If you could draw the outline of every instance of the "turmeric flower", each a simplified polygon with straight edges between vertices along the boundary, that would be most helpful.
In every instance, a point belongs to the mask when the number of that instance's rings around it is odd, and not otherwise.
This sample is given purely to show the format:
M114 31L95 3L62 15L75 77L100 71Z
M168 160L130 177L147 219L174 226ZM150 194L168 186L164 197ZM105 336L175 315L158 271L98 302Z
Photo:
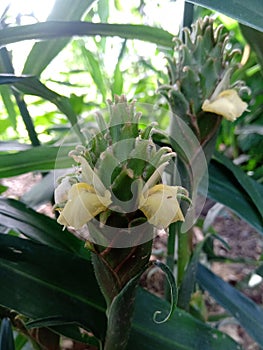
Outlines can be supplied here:
M85 183L77 183L72 186L68 193L68 200L65 206L61 212L59 217L57 221L61 224L65 226L71 226L77 229L81 228L85 224L92 219L97 215L103 211L105 211L111 202L111 196L109 191L105 190L104 197L97 194L93 186Z
M220 115L230 121L234 121L241 116L243 112L247 109L247 103L243 102L236 91L232 89L228 89L221 92L216 97L209 100L205 100L202 106L202 110L206 112L216 113L214 114Z
M178 221L184 221L184 217L182 212L178 201L178 197L180 197L181 190L187 198L187 191L181 187L177 186L170 186L162 184L159 184L152 187L148 190L143 191L141 196L139 200L139 208L144 214L150 223L158 228L166 228L172 223Z
M111 203L111 193L106 188L87 162L85 158L73 155L73 157L76 161L81 163L82 169L80 178L81 182L74 183L76 178L65 177L55 191L55 200L60 214L57 221L64 226L71 226L78 229L95 217L97 215L107 209Z

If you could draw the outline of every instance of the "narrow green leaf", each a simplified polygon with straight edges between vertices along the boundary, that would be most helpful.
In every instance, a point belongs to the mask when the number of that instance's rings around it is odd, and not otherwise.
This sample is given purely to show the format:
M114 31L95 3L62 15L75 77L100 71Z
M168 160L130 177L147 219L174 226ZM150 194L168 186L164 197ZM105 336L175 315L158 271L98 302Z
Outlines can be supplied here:
M203 247L209 236L210 235L206 235L205 239L199 243L197 245L194 250L193 254L186 269L184 273L182 282L180 286L179 293L178 302L178 306L183 309L188 311L192 293L193 293L195 284L196 282L196 274L201 252L202 252Z
M66 115L73 126L77 126L77 116L72 108L68 98L60 95L53 91L49 89L36 78L31 76L17 76L10 74L0 74L0 84L11 84L15 86L19 90L25 94L35 95L47 100L56 105L60 111Z
M4 105L8 114L8 115L10 122L10 123L15 131L16 131L17 123L16 117L17 117L13 101L12 101L10 88L6 86L0 86L0 92L2 99ZM1 80L1 76L0 78Z
M23 71L23 74L30 74L34 75L39 76L42 72L57 54L59 54L65 46L66 46L70 39L62 39L50 42L39 42L34 45L26 60ZM95 1L93 0L74 0L73 2L70 0L57 0L52 11L48 17L46 22L57 20L69 21L74 20L72 21L80 20L83 15L91 6Z
M1 225L17 231L37 242L42 243L55 248L61 249L81 255L81 251L84 243L75 237L73 234L66 230L63 231L63 227L56 222L55 220L50 218L45 215L38 213L31 209L26 207L23 203L12 199L0 198L0 219ZM88 251L84 250L83 254L87 257L88 255Z
M68 155L69 151L72 150L72 146L67 147L43 146L39 146L24 151L20 151L12 153L4 152L6 153L0 153L0 178L4 178L18 175L29 172L36 171L44 171L57 169L70 168L72 167L72 159Z
M86 66L87 70L90 74L93 80L97 87L98 91L100 91L103 97L104 102L106 102L107 93L106 88L105 81L103 78L103 74L101 70L101 66L98 60L92 52L86 48L83 42L80 42L79 45L82 53L82 57Z
M0 349L7 350L15 350L15 347L14 342L12 329L10 320L8 318L4 318L1 323L0 334Z
M0 31L0 46L4 46L8 44L25 40L39 40L56 39L61 37L84 36L94 36L98 35L105 36L117 36L128 39L136 39L151 42L161 46L174 48L173 35L163 29L142 25L120 24L95 23L75 21L66 22L52 21L34 24L15 27L11 27L5 28Z
M261 0L251 0L249 1L245 0L233 1L223 0L219 1L209 0L186 0L188 2L220 12L234 19L243 24L248 26L260 30L258 31L263 31L263 4Z
M263 344L263 311L261 307L255 303L250 299L231 286L226 282L202 265L200 264L198 267L197 276L197 280L200 285L209 292L212 297L221 305L235 317L250 335L252 337L261 345Z
M113 76L112 92L112 96L113 98L115 94L120 95L122 94L124 80L123 78L123 74L120 69L120 64L125 51L126 45L126 40L124 40L120 53L118 57L118 61L115 68Z

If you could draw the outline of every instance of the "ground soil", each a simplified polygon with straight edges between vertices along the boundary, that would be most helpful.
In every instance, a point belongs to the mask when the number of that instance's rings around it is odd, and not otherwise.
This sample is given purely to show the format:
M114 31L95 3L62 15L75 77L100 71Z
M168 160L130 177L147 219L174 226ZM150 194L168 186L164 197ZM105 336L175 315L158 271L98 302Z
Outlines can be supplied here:
M257 261L262 257L263 245L262 237L256 231L243 221L230 212L226 208L216 219L213 225L213 228L227 244L228 247L217 239L214 243L214 250L217 255L234 259L246 259L252 261ZM209 265L215 273L229 283L237 288L259 305L263 306L263 282L253 287L248 287L248 282L255 267L253 263L214 262ZM18 177L2 180L1 184L8 187L7 191L2 195L18 199L36 183L41 179L41 175L30 174L26 174ZM246 350L260 350L260 348L241 327L234 318L229 317L223 322L216 323L219 329L233 337ZM142 278L141 285L159 296L163 297L164 293L164 282L165 278L163 274L159 269L155 268L148 271ZM161 231L156 237L154 244L154 249L152 258L165 259L167 240L167 234ZM214 301L212 297L205 293L205 301L208 317L218 317L225 314L225 310ZM54 216L51 203L46 203L38 208L38 211L50 216ZM88 348L78 344L74 344L69 340L65 340L65 345L64 349L74 349L83 350ZM194 237L195 241L201 240L203 235L199 228L194 228ZM214 205L209 201L208 206Z

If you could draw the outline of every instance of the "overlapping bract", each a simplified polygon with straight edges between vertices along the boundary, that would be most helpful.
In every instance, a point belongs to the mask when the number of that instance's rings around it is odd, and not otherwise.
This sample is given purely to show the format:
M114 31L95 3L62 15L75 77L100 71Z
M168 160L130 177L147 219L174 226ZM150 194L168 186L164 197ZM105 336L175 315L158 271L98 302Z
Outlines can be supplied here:
M184 121L194 132L201 143L205 140L207 140L207 136L217 124L217 118L223 117L233 121L243 113L247 106L241 99L237 99L227 100L228 104L224 105L219 104L219 108L207 108L207 102L216 99L215 92L218 97L221 93L227 95L231 91L232 96L236 95L238 97L236 90L231 89L230 82L231 75L237 65L237 61L236 57L239 52L238 50L228 50L227 45L228 41L228 36L222 25L216 28L212 19L207 17L193 24L192 30L184 29L181 34L184 40L177 38L175 48L174 59L168 58L169 85L164 85L160 86L159 90L167 99L173 113Z
M64 176L55 192L56 206L60 213L58 220L60 224L78 229L100 214L104 214L96 218L103 224L108 224L120 220L122 227L129 227L140 217L144 217L149 223L159 228L166 228L172 222L185 220L177 196L179 187L160 184L163 171L168 164L175 155L169 147L157 148L153 142L151 135L155 132L154 125L150 125L141 130L139 126L140 114L135 112L134 102L127 104L126 97L116 97L115 104L109 104L110 118L108 125L101 114L97 114L98 129L92 133L88 130L85 131L88 140L87 145L77 147L70 154L79 166L73 174ZM184 191L185 196L189 195Z

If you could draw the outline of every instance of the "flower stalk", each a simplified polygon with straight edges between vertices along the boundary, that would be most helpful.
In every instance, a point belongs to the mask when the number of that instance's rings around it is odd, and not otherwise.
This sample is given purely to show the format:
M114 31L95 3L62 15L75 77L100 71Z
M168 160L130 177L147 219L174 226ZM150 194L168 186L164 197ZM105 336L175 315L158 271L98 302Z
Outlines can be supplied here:
M181 207L181 200L190 203L187 190L179 186L169 186L162 183L162 175L166 167L175 156L169 147L157 148L152 139L152 134L156 132L153 125L148 125L144 130L139 127L140 114L135 112L135 103L128 104L125 96L115 97L115 103L109 102L109 120L107 124L101 114L97 114L98 129L91 134L89 130L85 131L88 137L87 144L78 147L69 154L78 164L73 173L62 178L55 192L56 208L59 213L58 221L61 225L66 226L75 231L80 235L85 234L86 246L92 253L92 260L96 277L107 304L107 311L108 325L105 339L102 340L103 350L124 350L127 346L131 324L136 288L141 275L149 266L153 238L156 228L167 228L172 222L183 221L184 217Z
M215 27L213 20L207 16L193 24L191 30L187 28L183 29L183 35L179 34L175 41L174 58L168 58L168 69L169 83L159 87L159 92L166 98L172 113L170 124L170 142L177 155L177 169L181 177L181 185L189 191L195 207L198 187L205 173L205 166L197 166L203 153L208 164L213 154L219 128L223 117L231 122L240 117L247 108L247 104L240 98L238 88L231 86L231 77L238 64L237 57L240 51L234 50L229 50L227 45L229 38L223 26ZM191 229L187 233L183 233L176 229L178 222L170 228L171 233L168 251L170 261L178 260L176 268L178 285L180 286L184 278L186 269L191 258ZM175 235L177 235L177 251L173 250ZM182 214L185 214L182 207ZM184 38L183 42L180 37Z

